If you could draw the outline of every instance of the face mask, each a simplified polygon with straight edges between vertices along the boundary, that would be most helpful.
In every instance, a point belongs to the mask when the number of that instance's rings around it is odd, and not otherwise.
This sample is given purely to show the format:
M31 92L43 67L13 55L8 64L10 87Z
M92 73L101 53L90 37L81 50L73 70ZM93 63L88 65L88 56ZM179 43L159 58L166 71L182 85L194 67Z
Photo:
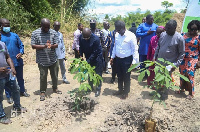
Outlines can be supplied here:
M10 32L10 27L3 27L3 31L6 33Z

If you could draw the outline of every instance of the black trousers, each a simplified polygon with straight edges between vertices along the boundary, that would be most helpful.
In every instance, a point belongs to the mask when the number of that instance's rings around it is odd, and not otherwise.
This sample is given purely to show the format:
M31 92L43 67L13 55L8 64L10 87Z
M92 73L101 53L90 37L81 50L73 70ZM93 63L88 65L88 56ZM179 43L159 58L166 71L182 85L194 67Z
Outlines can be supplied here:
M117 75L117 69L116 58L113 59L112 72L112 79L115 80L115 76Z
M133 58L132 55L131 56L123 58L116 57L117 70L118 82L118 87L119 91L123 93L124 94L128 94L130 91L130 74L132 73L128 72L128 70L130 67L132 63Z
M76 49L74 49L75 53L75 58L80 58L80 55Z

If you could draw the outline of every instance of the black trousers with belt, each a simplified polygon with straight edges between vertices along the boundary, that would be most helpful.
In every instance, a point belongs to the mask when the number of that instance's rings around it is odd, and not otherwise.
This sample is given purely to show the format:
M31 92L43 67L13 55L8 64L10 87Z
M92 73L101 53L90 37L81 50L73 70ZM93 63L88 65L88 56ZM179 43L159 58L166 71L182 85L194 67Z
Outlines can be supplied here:
M128 94L130 91L130 74L132 73L128 72L128 68L129 69L131 65L133 60L133 56L131 54L131 56L123 58L116 57L117 72L118 80L118 87L119 91L123 93L124 94Z

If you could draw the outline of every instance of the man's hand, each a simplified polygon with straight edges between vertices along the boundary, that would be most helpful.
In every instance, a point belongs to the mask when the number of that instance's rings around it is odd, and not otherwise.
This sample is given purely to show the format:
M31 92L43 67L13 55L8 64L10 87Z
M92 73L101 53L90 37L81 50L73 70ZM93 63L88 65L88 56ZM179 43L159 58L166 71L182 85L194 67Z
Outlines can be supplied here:
M155 59L151 60L154 62L155 62Z
M46 48L51 48L51 41L49 40L47 40L47 43L45 45Z
M149 35L155 32L156 31L152 31L151 29L147 31L148 36Z
M20 53L16 55L16 58L19 59L22 57L22 54Z
M12 74L15 75L16 75L16 71L15 68L11 68Z
M8 73L10 69L9 70L9 66L5 67L0 67L0 73Z
M111 58L110 60L110 64L112 67L113 63L113 58Z

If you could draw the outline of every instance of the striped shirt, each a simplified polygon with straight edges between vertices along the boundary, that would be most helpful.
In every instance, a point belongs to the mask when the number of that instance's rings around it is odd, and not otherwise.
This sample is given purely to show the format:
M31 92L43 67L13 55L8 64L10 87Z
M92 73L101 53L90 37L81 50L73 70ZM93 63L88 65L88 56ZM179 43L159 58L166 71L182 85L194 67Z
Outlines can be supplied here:
M51 45L58 44L58 40L59 41L57 32L55 30L49 29L50 30L46 33L42 32L41 28L38 29L32 32L31 41L31 45L45 45L49 39L51 44ZM37 63L44 66L50 66L56 62L57 61L57 57L55 49L50 49L46 48L44 49L36 49L36 63Z

